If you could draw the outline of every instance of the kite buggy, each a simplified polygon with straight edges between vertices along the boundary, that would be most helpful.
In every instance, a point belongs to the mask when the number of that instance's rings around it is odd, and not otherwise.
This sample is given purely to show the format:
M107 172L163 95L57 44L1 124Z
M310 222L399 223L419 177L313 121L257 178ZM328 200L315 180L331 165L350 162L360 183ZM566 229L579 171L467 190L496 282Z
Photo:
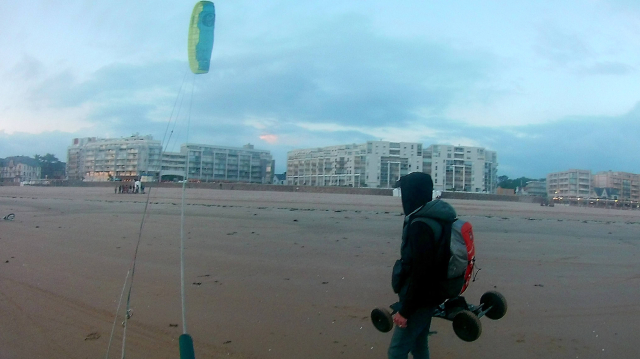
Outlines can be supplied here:
M448 300L438 306L433 316L451 321L455 334L461 339L468 342L474 341L480 337L482 330L480 319L483 315L491 319L496 320L500 319L506 314L507 308L507 302L503 295L496 291L488 291L482 295L478 306L467 303L463 296L459 296ZM390 332L393 328L393 322L392 315L397 311L399 302L390 306L392 312L383 307L376 308L371 313L371 319L375 328L382 332Z

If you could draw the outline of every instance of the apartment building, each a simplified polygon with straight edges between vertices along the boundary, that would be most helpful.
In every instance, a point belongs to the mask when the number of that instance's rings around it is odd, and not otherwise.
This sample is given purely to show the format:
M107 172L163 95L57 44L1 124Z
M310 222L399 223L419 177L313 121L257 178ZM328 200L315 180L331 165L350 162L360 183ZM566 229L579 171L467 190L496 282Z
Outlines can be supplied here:
M547 197L546 181L530 181L528 182L527 182L525 187L522 189L521 194L525 195L543 197Z
M366 144L346 144L319 148L301 149L288 152L287 160L286 183L290 185L331 186L341 186L362 187L366 186L366 175L365 171L366 155Z
M179 153L169 152L164 153L162 157L161 176L163 180L177 177L183 179L188 170L188 180L211 181L228 181L254 183L271 183L275 167L275 163L269 151L255 149L253 145L248 144L240 148L236 147L229 147L201 144L182 144Z
M4 159L0 159L0 182L14 182L16 183L40 179L41 175L41 168L39 163L35 159L24 156L14 156L12 157L8 157Z
M640 199L640 174L636 174L625 172L602 171L597 173L592 176L592 186L595 192L595 195L604 191L607 193L616 193L617 199L639 201Z
M422 160L422 145L418 143L378 141L369 141L363 144L350 144L308 149L295 150L288 153L287 166L287 184L292 185L368 187L379 188L391 188L402 175L421 170Z
M460 191L486 193L495 193L497 186L497 153L481 147L442 145L436 144L425 149L423 156L423 172L430 174L433 180L435 190L446 191Z
M570 170L561 172L549 173L546 180L547 186L547 193L549 197L556 197L560 196L565 197L582 197L586 198L591 196L592 190L592 178L591 171L587 170L571 169Z
M141 136L135 135L130 137L120 138L98 138L94 137L73 139L73 145L68 148L67 165L67 175L69 179L89 181L106 181L115 179L128 180L141 178L145 181L152 181L157 179L160 171L162 147L160 141L153 140L152 136Z
M423 171L423 147L421 143L405 142L369 141L366 144L365 179L365 183L369 187L392 188L400 177L412 172L418 172Z

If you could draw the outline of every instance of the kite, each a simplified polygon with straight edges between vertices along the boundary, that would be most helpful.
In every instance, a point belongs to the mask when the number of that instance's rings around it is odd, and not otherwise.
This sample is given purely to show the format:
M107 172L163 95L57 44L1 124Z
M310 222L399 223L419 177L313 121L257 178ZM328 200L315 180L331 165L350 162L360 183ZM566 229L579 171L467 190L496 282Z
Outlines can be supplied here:
M190 69L195 74L204 74L209 72L210 62L214 39L215 9L213 2L208 1L200 1L194 7L191 18L189 27L188 44L188 54Z

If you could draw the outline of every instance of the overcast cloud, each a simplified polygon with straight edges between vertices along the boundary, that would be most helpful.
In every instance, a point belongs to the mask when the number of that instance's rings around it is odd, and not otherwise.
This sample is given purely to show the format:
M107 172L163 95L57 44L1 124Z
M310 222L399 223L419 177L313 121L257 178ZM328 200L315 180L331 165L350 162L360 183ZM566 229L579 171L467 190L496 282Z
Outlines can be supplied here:
M66 161L66 149L74 137L125 137L137 132L162 140L167 129L173 130L167 149L176 151L184 141L238 147L250 142L257 148L270 150L276 159L276 172L285 171L287 150L380 140L481 146L498 151L499 175L543 177L549 172L572 168L640 172L637 152L640 129L640 6L628 1L506 2L463 2L437 4L412 1L396 5L387 2L277 1L256 4L250 1L217 1L215 40L210 73L194 77L188 70L186 55L186 32L193 1L112 1L107 3L86 1L35 1L27 3L10 0L0 3L0 50L0 157L52 153Z

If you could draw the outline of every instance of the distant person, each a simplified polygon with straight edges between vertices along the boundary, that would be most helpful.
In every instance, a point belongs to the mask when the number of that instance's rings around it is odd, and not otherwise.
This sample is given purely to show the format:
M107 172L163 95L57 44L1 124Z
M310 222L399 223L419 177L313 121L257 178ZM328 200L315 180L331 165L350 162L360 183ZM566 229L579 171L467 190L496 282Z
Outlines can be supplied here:
M140 191L140 187L141 183L140 180L137 179L135 182L135 186L134 193L139 193Z
M415 172L400 178L395 187L400 187L403 210L405 215L401 243L401 259L394 264L392 275L392 285L394 292L399 295L399 301L393 309L397 311L393 316L393 320L396 325L388 351L388 359L407 359L410 352L414 359L429 359L428 336L432 317L437 307L447 298L437 290L442 278L446 278L450 253L449 245L443 245L442 238L450 234L450 229L440 223L451 222L456 218L456 212L448 203L438 200L432 202L433 184L430 174Z

